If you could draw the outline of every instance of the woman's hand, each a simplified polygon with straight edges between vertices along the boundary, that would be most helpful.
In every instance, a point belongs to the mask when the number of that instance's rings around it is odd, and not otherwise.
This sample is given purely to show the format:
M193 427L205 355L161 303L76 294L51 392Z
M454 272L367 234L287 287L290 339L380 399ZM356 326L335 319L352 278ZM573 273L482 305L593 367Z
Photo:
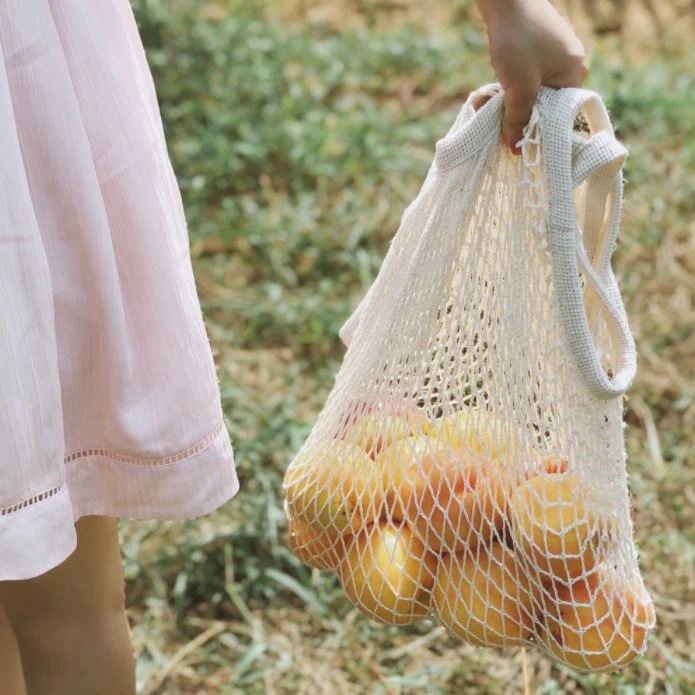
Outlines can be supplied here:
M547 0L476 0L487 29L491 62L498 81L504 89L504 101L505 109L502 126L502 140L508 147L518 154L516 144L522 137L524 128L528 122L541 85L557 87L578 87L587 75L584 47L572 28Z

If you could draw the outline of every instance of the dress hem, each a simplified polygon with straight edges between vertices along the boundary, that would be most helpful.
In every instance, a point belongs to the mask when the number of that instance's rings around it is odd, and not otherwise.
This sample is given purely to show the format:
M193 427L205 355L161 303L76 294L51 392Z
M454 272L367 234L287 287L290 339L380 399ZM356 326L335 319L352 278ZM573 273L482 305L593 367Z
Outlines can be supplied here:
M216 437L203 448L196 446L189 450L196 452L186 458L159 465L142 465L99 454L85 456L64 465L66 480L55 493L0 517L0 581L29 579L43 574L67 559L76 547L75 522L82 517L94 515L142 520L186 520L206 515L233 498L239 490L239 484L234 465L234 457L227 429L223 426Z

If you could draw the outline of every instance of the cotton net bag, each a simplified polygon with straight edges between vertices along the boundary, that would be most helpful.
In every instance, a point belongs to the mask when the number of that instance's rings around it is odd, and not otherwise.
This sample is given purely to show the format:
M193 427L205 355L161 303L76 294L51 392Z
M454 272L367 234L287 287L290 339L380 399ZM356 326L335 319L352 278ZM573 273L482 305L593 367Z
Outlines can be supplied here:
M512 156L499 142L503 95L496 84L472 93L448 134L437 144L435 158L419 195L407 209L374 284L340 333L348 349L333 389L309 437L287 470L284 486L291 545L301 560L320 570L335 571L349 600L369 617L387 624L405 624L432 617L465 641L481 646L536 645L577 670L610 672L627 664L642 652L655 621L654 609L638 568L627 485L621 397L635 376L635 348L611 265L621 215L624 148L615 138L605 107L597 94L580 89L542 90L522 143L522 157Z

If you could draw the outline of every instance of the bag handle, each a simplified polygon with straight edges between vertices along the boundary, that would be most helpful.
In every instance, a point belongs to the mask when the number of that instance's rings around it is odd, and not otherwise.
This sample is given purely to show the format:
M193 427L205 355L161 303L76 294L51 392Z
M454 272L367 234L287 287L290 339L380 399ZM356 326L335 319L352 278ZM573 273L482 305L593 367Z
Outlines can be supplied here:
M621 396L631 384L636 371L636 350L620 293L610 262L619 230L622 206L622 166L628 152L615 138L605 105L597 94L586 90L542 88L536 104L548 193L548 244L552 260L554 281L565 331L573 357L590 391L598 398L606 400ZM616 359L613 376L609 376L601 365L600 354L590 330L579 269L593 293L591 300L599 302L607 324ZM574 122L580 111L586 116L592 136L587 139L573 133ZM584 209L577 212L573 194L574 188L585 183Z

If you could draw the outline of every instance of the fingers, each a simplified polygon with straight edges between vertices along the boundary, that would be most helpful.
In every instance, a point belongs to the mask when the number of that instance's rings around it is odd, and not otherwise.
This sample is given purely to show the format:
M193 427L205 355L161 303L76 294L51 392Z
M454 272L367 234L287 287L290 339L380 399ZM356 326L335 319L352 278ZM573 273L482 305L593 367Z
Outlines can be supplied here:
M573 56L570 65L560 73L544 78L543 84L552 87L580 87L588 75L588 69L585 57L582 55Z
M521 154L517 144L523 137L523 131L528 123L541 86L541 80L528 82L524 85L506 87L504 94L504 112L501 132L503 143L515 154ZM542 79L542 85L554 87L580 87L589 73L583 54L573 57L569 65L560 73Z
M504 112L501 132L503 143L515 154L521 154L517 144L523 138L523 130L529 121L533 107L536 101L540 87L540 82L521 88L512 86L507 88L504 93Z

